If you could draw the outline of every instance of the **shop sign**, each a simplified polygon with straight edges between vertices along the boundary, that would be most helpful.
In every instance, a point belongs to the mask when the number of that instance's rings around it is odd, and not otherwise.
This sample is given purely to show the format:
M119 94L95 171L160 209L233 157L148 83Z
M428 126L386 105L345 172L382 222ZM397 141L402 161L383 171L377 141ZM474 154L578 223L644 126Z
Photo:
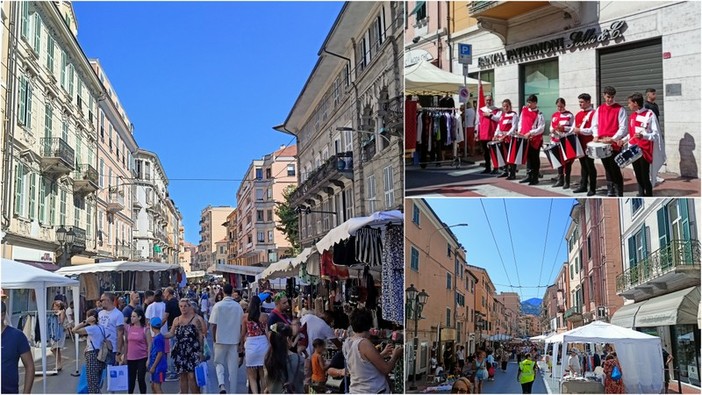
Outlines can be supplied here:
M456 333L456 329L452 328L441 328L441 340L444 341L455 341L457 337Z
M560 51L601 44L607 41L621 37L626 26L626 21L615 21L609 27L598 32L596 28L591 28L586 30L574 31L567 37L562 37L510 49L504 52L496 53L477 58L479 67L485 67L503 64L508 62L517 61L528 57L553 54Z
M422 61L429 61L433 60L433 56L428 51L421 49L416 49L405 52L405 58L405 68L416 64Z
M18 246L13 246L12 252L12 259L16 260L20 260L36 262L49 263L54 263L54 253L48 251L40 250Z

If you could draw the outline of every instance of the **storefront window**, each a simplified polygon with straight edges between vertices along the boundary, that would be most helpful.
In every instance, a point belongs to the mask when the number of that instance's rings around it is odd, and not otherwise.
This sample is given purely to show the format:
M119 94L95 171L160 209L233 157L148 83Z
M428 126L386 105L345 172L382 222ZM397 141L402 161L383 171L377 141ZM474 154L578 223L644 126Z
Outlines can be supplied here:
M680 381L691 384L696 386L700 386L700 378L699 374L700 360L700 329L695 325L677 325L673 327L673 345L674 350L673 354L674 360L673 365L680 370ZM676 371L675 377L676 381L678 375Z
M549 130L548 126L551 116L556 110L555 102L559 95L559 80L558 59L556 59L520 65L520 93L521 93L519 105L520 109L515 109L515 111L521 112L521 108L526 105L526 100L529 95L533 94L537 96L538 100L538 106L542 112L547 123L547 127L544 134L547 135ZM577 110L577 102L567 103L567 108L572 111Z

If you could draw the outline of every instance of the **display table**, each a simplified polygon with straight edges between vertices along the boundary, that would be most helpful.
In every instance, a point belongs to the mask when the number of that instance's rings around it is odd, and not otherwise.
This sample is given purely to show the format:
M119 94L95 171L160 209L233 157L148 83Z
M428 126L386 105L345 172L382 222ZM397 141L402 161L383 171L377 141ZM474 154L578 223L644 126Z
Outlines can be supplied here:
M600 394L604 393L604 385L598 381L588 380L581 378L564 378L561 382L561 393L566 394Z

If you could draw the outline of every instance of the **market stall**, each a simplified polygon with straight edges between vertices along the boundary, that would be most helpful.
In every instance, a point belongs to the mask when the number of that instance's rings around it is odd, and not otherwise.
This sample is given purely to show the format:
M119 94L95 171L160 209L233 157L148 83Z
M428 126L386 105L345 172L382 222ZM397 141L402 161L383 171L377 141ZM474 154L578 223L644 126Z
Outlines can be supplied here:
M569 343L608 343L614 346L622 371L622 378L627 393L661 393L663 389L663 364L660 338L600 321L595 321L587 325L576 328L563 334L562 362L567 360L567 349Z
M54 273L12 260L2 259L0 269L0 283L2 288L8 290L33 289L36 295L37 311L12 312L13 303L11 292L8 308L9 313L31 314L38 319L40 331L40 340L42 373L43 391L46 394L46 386L47 364L46 351L48 334L47 319L47 288L56 287L73 287L73 305L78 306L79 282L68 278L60 274ZM76 371L78 371L79 351L78 335L75 335ZM77 308L73 310L75 322L80 322ZM50 373L57 374L56 370Z
M405 68L405 94L410 95L441 95L445 93L456 94L459 88L467 85L468 89L474 92L477 92L479 81L472 78L466 78L464 82L464 76L443 70L426 61L421 61L413 65ZM490 83L483 81L484 88L489 90Z

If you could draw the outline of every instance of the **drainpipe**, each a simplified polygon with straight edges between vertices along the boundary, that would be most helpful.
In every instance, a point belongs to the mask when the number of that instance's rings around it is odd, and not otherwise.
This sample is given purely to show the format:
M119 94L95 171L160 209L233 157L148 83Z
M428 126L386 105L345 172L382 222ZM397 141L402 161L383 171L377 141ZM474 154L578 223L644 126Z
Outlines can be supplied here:
M360 130L361 122L361 111L359 99L358 88L355 81L351 81L351 74L354 70L352 60L346 57L329 51L324 47L319 53L324 53L347 61L349 66L349 75L348 77L354 90L356 113L356 123L358 130ZM355 187L356 174L358 173L358 178L360 181L359 186L360 202L364 202L364 187L363 176L362 153L362 148L360 145L360 136L358 139L354 137L354 148L356 148L356 144L355 141L358 140L358 149L354 150L360 155L354 161L356 168L354 171L354 178L351 186ZM356 42L352 37L351 40L353 53L356 53ZM361 213L365 214L365 205L361 205Z
M446 28L447 30L447 44L449 52L449 71L453 73L453 48L451 42L451 2L447 0L446 2L447 10L446 22L447 22Z
M6 101L5 116L4 156L2 186L2 225L9 228L11 206L10 202L11 190L11 182L13 178L12 158L14 151L14 134L16 126L16 100L17 82L16 77L17 63L16 59L17 55L17 45L19 33L19 2L13 2L9 18L8 39L9 44L7 88Z
M442 44L440 34L440 28L437 28L436 36L437 46L437 52L439 60L439 68L443 69L442 65L443 67ZM440 3L436 1L437 9L437 22L441 21L440 8Z

